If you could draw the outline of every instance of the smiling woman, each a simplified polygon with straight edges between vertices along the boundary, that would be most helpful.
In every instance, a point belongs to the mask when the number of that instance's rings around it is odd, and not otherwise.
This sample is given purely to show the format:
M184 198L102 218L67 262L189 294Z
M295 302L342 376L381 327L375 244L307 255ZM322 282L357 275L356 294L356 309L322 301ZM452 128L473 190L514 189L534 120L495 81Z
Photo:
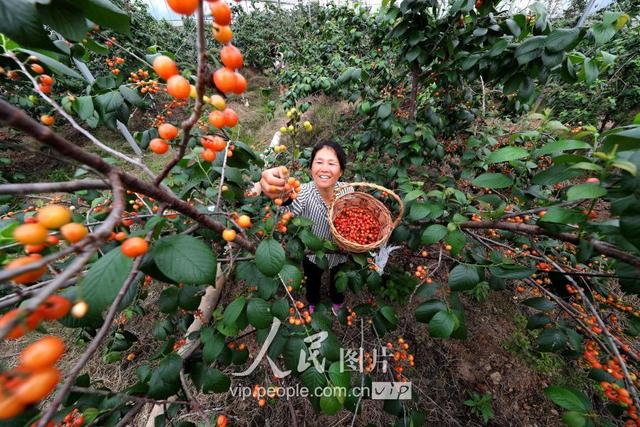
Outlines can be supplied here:
M346 169L346 154L340 145L333 141L321 141L313 148L311 156L311 181L300 186L300 191L295 199L290 198L282 203L282 209L290 212L297 216L305 216L313 221L312 231L319 237L334 242L333 236L330 231L328 220L328 210L335 197L354 190L350 187L341 188L345 183L338 181ZM321 279L323 271L317 264L316 255L309 255L303 259L304 273L306 277L306 295L309 306L309 313L313 312L316 304L320 302ZM265 195L272 199L279 198L285 189L287 177L279 166L263 171L260 186ZM326 255L330 276L330 297L334 314L338 311L344 300L344 295L335 288L335 275L339 265L346 261L346 256L337 254Z

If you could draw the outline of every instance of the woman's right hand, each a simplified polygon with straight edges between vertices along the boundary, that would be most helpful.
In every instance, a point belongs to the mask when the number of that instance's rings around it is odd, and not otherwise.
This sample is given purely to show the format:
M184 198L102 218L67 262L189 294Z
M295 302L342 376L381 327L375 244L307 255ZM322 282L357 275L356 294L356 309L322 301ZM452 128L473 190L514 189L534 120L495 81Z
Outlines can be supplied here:
M261 177L260 184L263 193L272 200L276 198L282 197L288 177L288 172L287 168L283 166L280 166L264 170Z

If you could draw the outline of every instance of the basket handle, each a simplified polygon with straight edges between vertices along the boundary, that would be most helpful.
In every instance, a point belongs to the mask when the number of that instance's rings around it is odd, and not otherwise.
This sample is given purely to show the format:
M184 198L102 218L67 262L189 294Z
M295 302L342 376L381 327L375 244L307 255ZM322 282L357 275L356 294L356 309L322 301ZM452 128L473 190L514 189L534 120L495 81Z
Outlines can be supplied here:
M334 194L343 189L349 187L367 187L384 192L391 195L398 203L399 207L399 212L396 218L393 223L393 228L397 227L401 220L404 214L404 204L400 197L396 193L391 190L379 185L371 183L363 182L355 182L343 185L339 187L334 187ZM331 206L333 209L333 203L335 203L336 197L334 197L334 201Z

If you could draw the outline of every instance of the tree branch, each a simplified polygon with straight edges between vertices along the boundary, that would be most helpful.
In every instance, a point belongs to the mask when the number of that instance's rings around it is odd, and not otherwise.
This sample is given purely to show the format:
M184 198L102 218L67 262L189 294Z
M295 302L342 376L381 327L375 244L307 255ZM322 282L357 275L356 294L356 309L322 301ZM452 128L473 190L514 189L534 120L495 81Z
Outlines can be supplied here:
M574 234L563 232L556 233L546 230L541 227L534 225L519 223L513 223L497 221L467 221L459 224L459 227L465 229L497 229L524 233L530 235L541 235L550 237L577 245L582 239ZM640 270L640 258L617 248L604 241L593 239L587 240L598 253L620 260L633 266Z
M38 423L38 427L45 427L55 414L59 405L61 404L71 390L76 378L80 372L85 366L107 336L115 317L121 303L139 273L138 269L142 261L143 257L138 257L134 262L131 272L118 293L110 308L100 329L90 344L84 351L81 356L69 372L65 378L62 386Z
M198 65L195 106L189 118L182 123L183 135L179 150L173 158L156 178L154 182L158 186L162 181L170 172L177 163L184 157L190 137L190 133L193 127L197 122L201 115L203 103L202 102L205 83L206 65L206 42L205 35L203 6L202 2L198 2L197 19L197 37Z
M120 219L121 212L124 210L124 190L117 174L113 171L110 175L112 184L114 201L112 210L107 219L96 231L92 236L91 244L87 248L60 274L23 306L19 310L17 315L13 319L0 329L0 339L4 338L9 332L14 327L27 315L37 309L46 299L49 296L64 285L71 278L82 269L92 256L96 248L100 242L110 235L111 231ZM19 269L9 270L14 273ZM0 273L7 273L5 270Z
M63 182L39 183L9 184L0 185L0 194L6 194L21 195L31 193L43 193L66 192L73 192L81 190L87 190L91 189L96 190L110 189L109 183L105 181L97 179L86 179L84 180L79 180Z
M74 118L70 115L55 101L42 92L37 82L28 72L20 60L12 53L5 54L5 56L13 59L18 65L33 85L36 93L57 110L59 114L66 118L73 127L90 140L93 144L112 155L121 159L122 160L140 168L151 177L155 177L152 171L144 164L106 145L100 141L76 122Z
M180 199L165 188L157 186L139 179L106 162L99 156L86 151L56 134L50 129L37 123L24 112L0 98L0 120L15 128L23 131L55 149L61 154L81 162L93 168L102 173L107 174L114 172L119 176L127 189L147 195L167 204L167 206L220 233L226 228L222 223L213 220L192 206ZM233 241L238 245L251 252L255 252L255 245L246 238L239 236Z

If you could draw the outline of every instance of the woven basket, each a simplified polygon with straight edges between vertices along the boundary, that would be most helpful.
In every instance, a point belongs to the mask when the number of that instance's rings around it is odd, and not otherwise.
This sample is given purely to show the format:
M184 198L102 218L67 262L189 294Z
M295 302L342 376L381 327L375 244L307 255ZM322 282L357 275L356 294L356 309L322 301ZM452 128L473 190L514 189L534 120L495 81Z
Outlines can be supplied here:
M366 193L358 191L343 194L335 197L328 211L328 219L330 230L339 248L345 252L360 253L371 251L381 246L386 243L394 229L398 225L402 218L404 211L404 206L400 197L392 191L384 187L374 184L363 182L356 183L350 183L336 189L336 194L341 190L347 187L366 187L385 192L390 195L398 202L399 208L399 212L397 218L393 221L389 210L384 204L374 197ZM380 224L380 230L379 234L380 238L376 241L366 245L359 244L348 240L338 233L334 225L334 219L346 208L352 208L357 207L367 210L377 219Z

